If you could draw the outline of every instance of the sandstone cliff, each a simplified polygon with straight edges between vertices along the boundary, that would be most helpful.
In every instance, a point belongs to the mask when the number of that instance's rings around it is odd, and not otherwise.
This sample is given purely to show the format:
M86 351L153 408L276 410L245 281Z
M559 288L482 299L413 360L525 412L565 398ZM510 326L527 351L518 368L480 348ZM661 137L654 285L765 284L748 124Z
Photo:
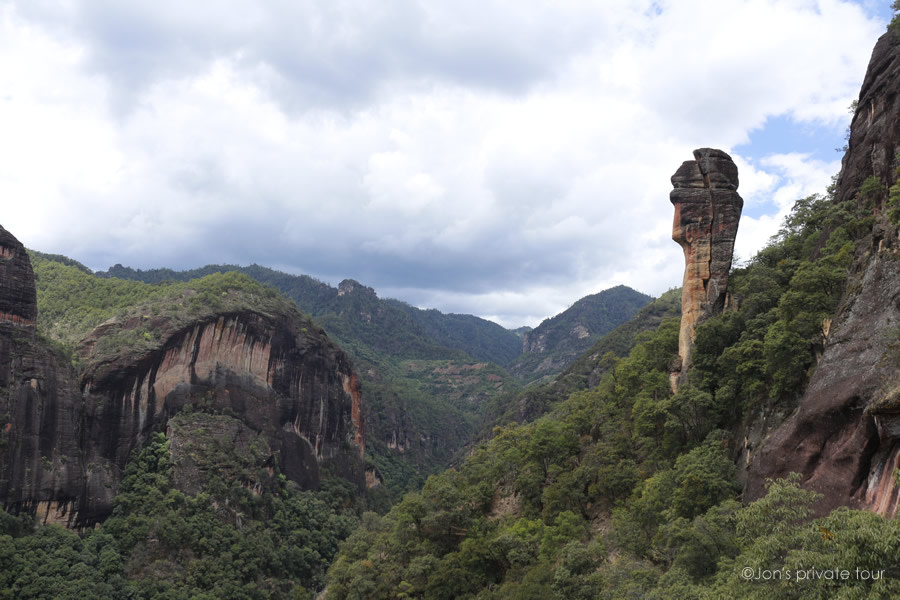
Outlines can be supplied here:
M694 151L694 160L684 162L671 179L674 188L670 195L670 200L675 208L672 238L684 248L685 266L682 291L682 316L679 343L680 364L673 369L673 387L690 365L690 355L696 327L707 317L722 311L727 301L727 283L732 261L734 244L743 203L736 191L739 183L737 168L728 154L719 150L704 148Z
M0 278L0 295L23 324L0 323L0 415L6 415L0 440L0 497L6 510L36 512L41 519L81 527L102 520L109 512L128 458L154 431L166 431L168 421L186 406L209 413L227 415L241 423L237 429L262 439L270 451L261 461L306 489L318 487L321 466L362 486L364 482L362 455L365 441L359 383L345 354L327 339L322 331L280 298L260 296L224 285L215 300L223 307L218 309L188 293L139 308L106 322L85 337L78 351L83 368L77 374L70 361L53 350L53 344L34 338L34 285L29 260L20 244L1 229L8 264L20 279ZM30 286L31 306L20 300L21 288L10 290L15 280Z
M886 515L896 515L899 497L892 472L900 465L900 436L891 407L896 405L898 327L900 323L900 250L896 228L884 217L886 185L893 184L900 138L900 39L889 31L877 41L862 87L835 196L835 203L853 203L874 212L876 221L870 234L859 241L847 288L826 340L825 349L796 412L764 442L751 460L745 496L749 500L763 495L765 478L781 477L792 471L803 473L805 486L826 494L817 509L823 512L842 505L873 510ZM868 207L858 191L869 176L876 176L884 186L885 194Z

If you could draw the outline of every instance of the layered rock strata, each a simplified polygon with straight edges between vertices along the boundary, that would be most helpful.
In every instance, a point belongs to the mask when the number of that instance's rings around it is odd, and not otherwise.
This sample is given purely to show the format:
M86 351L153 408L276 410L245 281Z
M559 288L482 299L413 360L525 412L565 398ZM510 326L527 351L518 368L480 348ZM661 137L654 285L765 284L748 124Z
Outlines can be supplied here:
M884 196L867 208L875 212L876 222L870 235L859 241L847 288L826 340L824 352L795 413L762 442L759 450L751 458L744 498L751 501L765 493L764 480L798 472L803 475L803 486L825 494L817 508L821 514L841 505L867 509L895 517L900 499L893 473L900 464L900 414L898 332L900 328L900 247L897 230L884 216ZM836 203L863 202L858 191L867 177L876 176L886 187L894 182L900 138L900 39L890 31L881 37L874 48L851 126L848 150L843 159L835 196Z
M18 261L11 277L0 280L0 299L6 311L32 325L0 324L0 501L9 512L34 512L41 520L76 527L88 526L108 516L128 459L155 432L166 431L169 419L190 405L193 410L229 416L239 422L245 436L261 437L271 451L258 466L276 469L305 489L316 489L322 465L362 487L366 484L362 457L365 441L360 387L347 356L326 338L323 331L291 309L263 312L249 309L200 317L186 323L163 317L134 316L106 323L84 338L80 351L84 369L77 373L69 360L34 335L34 282L27 256L12 236L3 231L3 248L14 248L10 260ZM110 343L142 329L159 332L159 342L110 352ZM30 289L30 306L21 291Z
M694 160L684 162L671 179L674 188L670 194L670 199L675 209L672 238L682 246L685 258L685 267L682 292L682 314L679 341L680 364L674 366L672 377L673 389L690 365L690 355L696 327L710 315L721 312L727 301L727 283L732 261L734 244L742 208L743 201L736 191L739 183L737 168L730 156L721 150L702 148L694 151Z

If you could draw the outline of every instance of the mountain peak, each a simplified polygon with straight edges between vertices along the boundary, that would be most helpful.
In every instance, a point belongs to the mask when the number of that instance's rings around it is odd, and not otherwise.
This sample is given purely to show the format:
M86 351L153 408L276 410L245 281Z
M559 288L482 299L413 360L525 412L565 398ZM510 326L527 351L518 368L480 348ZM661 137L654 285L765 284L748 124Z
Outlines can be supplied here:
M353 279L344 279L338 286L338 296L342 296L353 293L359 293L373 298L377 298L377 294L373 288L364 285Z

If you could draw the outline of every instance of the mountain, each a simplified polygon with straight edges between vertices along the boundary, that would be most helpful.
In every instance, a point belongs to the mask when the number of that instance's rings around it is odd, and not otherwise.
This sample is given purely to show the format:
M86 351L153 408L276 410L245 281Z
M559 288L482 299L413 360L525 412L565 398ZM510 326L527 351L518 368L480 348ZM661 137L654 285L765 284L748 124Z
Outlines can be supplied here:
M491 404L484 424L488 431L494 427L512 422L527 423L548 412L551 408L574 392L593 389L601 382L604 375L614 368L620 358L626 357L643 336L653 332L666 320L679 318L681 314L681 288L668 291L639 310L635 316L598 340L590 349L580 356L556 377L547 382L529 386L520 391L498 396Z
M521 356L509 366L509 371L526 382L549 378L559 373L593 345L597 340L634 316L637 311L651 301L651 297L624 286L618 286L580 299L566 310L551 318L545 319L538 327L524 333Z
M30 316L36 310L36 336L26 336L35 321L8 321L3 371L10 374L2 413L8 416L5 431L6 448L0 485L4 506L15 511L32 506L41 519L83 528L108 517L131 453L147 444L153 433L166 430L168 421L188 406L201 405L216 413L228 413L237 427L248 428L260 436L258 444L266 448L256 468L266 467L305 489L319 489L321 466L363 487L363 410L358 381L347 357L312 322L278 294L239 274L217 274L185 284L155 285L100 279L77 268L34 255L36 278L24 249L7 231L0 231L3 246L12 249L13 258L5 262L7 270L15 268L15 277L3 277L0 294L10 298L11 310Z
M460 350L470 357L504 366L510 363L521 351L521 342L516 334L490 321L470 315L445 314L433 309L423 310L397 300L379 298L371 288L351 279L344 280L336 288L306 275L292 275L257 265L242 267L234 265L210 265L197 269L182 271L167 269L136 270L118 264L97 275L153 283L167 281L186 281L214 273L237 271L278 289L314 318L330 315L348 316L354 302L362 315L378 314L381 318L375 321L351 319L351 324L343 326L347 335L366 340L368 345L395 355L447 357L446 348Z
M369 496L374 505L386 509L390 502L407 490L421 486L428 474L446 468L457 451L470 441L479 428L486 407L494 396L520 389L519 383L499 364L507 362L520 349L520 338L496 324L470 315L446 315L435 310L422 310L396 300L379 298L373 289L349 278L335 288L306 275L295 276L259 266L210 265L199 269L178 272L168 269L136 270L116 264L100 277L149 283L188 281L215 273L240 273L279 290L305 311L351 356L360 378L362 393L366 405L367 461L371 467Z
M861 90L851 126L848 146L834 192L834 208L842 208L850 221L861 218L845 292L837 312L821 322L821 340L808 389L798 400L796 411L786 419L769 419L766 424L749 430L747 497L753 499L765 493L765 480L792 472L801 473L809 488L824 494L816 506L821 513L840 506L864 508L894 517L900 502L895 476L900 462L900 441L898 389L897 335L900 309L896 301L900 272L898 234L900 223L900 107L900 36L890 31L877 41Z
M364 403L349 358L306 316L274 290L237 273L215 274L188 283L152 284L98 278L73 261L27 253L15 237L0 226L0 499L6 512L0 512L0 587L8 597L152 598L207 593L215 597L285 597L321 587L326 566L359 517L364 475Z
M505 366L511 363L521 352L521 339L516 333L490 321L472 315L451 313L446 314L434 309L423 310L399 301L389 299L385 301L393 305L407 313L431 339L444 346L464 351L472 358Z
M600 338L549 381L518 390L500 364L477 360L449 342L471 335L470 349L499 357L505 346L477 321L459 319L464 336L439 315L424 316L349 279L335 289L314 280L277 275L318 312L314 322L276 290L220 266L198 279L148 283L96 276L69 258L32 254L0 227L0 495L0 595L11 597L190 598L481 598L900 598L900 495L896 483L900 454L900 333L900 37L897 25L878 41L863 85L841 173L826 192L798 200L769 244L741 268L730 268L739 213L737 168L725 152L701 147L673 175L674 240L685 249L684 287L634 309L634 317ZM521 335L530 355L569 351L589 324L585 314L568 311ZM389 480L424 485L403 495L384 515L366 511ZM455 467L424 477L452 448L457 448ZM494 428L466 447L486 418ZM35 526L36 522L65 524L77 530Z
M533 327L527 326L522 326L512 330L522 341L526 334L533 330Z
M778 234L745 267L731 269L731 247L740 209L736 169L723 151L702 148L673 175L674 240L685 246L685 285L681 292L682 319L663 318L655 330L639 334L626 357L593 352L554 384L571 381L569 388L537 387L548 398L511 416L525 416L526 423L503 421L453 469L431 478L419 493L409 494L386 515L366 522L351 536L329 571L327 599L342 600L365 588L368 597L479 598L900 598L900 520L896 519L900 497L896 483L900 453L897 330L900 319L900 133L900 23L878 40L860 95L840 176L824 194L798 199Z

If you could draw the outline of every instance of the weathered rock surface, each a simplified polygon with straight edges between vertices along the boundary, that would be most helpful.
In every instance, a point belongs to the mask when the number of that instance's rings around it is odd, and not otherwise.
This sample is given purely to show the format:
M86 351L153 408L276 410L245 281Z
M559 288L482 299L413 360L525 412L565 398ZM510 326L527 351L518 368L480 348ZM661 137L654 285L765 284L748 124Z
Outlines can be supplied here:
M0 323L0 444L0 499L7 510L34 512L46 522L68 523L74 515L74 506L87 506L88 480L94 480L91 495L108 496L104 475L79 458L82 445L81 426L83 411L77 392L74 371L68 361L56 354L51 346L41 340L35 340L33 334L9 323Z
M5 323L34 328L37 311L34 277L31 265L23 245L10 233L0 226L0 323Z
M268 442L267 436L255 430L242 421L232 416L192 411L183 411L168 421L166 435L169 440L173 466L173 479L177 488L189 494L199 493L214 477L229 482L237 482L257 495L264 490L277 494L279 484L274 476L274 453ZM222 515L233 521L238 514L232 512Z
M674 188L670 194L670 200L675 208L672 238L682 246L685 258L685 268L682 292L682 316L679 343L680 365L674 370L673 383L690 365L690 354L696 327L707 317L722 311L727 301L727 283L732 261L734 244L743 203L736 191L739 184L737 168L728 154L719 150L703 148L694 151L694 160L684 162L671 179Z
M751 500L763 495L765 478L778 478L797 471L804 476L804 486L826 494L816 509L824 513L838 506L869 509L886 515L896 515L899 499L892 472L900 463L900 444L891 424L891 389L897 382L898 360L897 346L900 323L900 250L896 228L890 226L876 204L878 221L870 235L859 242L844 298L831 327L825 349L796 412L768 437L751 459L744 499ZM900 40L889 32L880 38L874 49L851 126L851 133L836 191L836 202L854 201L864 180L872 174L891 185L900 139Z
M108 516L126 463L133 450L143 445L153 431L166 431L169 420L188 405L205 412L231 415L222 435L239 441L259 438L265 442L256 446L271 450L259 466L276 467L289 479L308 489L318 487L320 465L364 487L365 479L362 457L365 441L360 387L348 358L316 326L295 311L259 312L251 309L197 318L185 325L166 318L141 316L105 323L86 337L80 351L86 367L79 376L66 357L57 356L50 344L34 338L33 330L6 322L0 323L0 464L0 499L7 510L36 512L42 520L78 527L87 526ZM158 342L110 353L110 342L146 326L160 333ZM8 312L34 322L34 278L30 282L31 305L10 302ZM21 291L5 289L14 281L29 282L21 278L0 280L0 298L14 298ZM25 251L4 238L4 247L17 248L25 260L15 273L31 272Z

